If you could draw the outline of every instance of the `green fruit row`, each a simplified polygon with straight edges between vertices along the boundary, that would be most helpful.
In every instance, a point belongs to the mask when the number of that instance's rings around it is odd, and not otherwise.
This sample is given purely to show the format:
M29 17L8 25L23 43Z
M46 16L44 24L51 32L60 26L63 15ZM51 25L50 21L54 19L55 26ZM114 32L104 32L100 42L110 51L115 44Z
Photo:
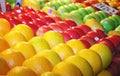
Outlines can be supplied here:
M61 15L65 13L68 13L74 10L81 9L79 8L84 8L84 7L81 3L77 3L75 4L71 4L60 6L58 10L57 11L59 15Z
M90 19L94 18L95 20L99 22L104 19L108 17L108 14L102 11L99 11L95 12L85 16L83 20L83 22L85 22Z
M102 20L100 23L101 23L106 33L107 33L112 30L113 30L117 27L118 27L119 24L120 26L120 16L118 15L114 15L112 16L111 16Z
M55 9L56 10L61 6L66 5L70 3L69 1L63 2L65 1L50 1L52 2L48 2L43 6L46 7L50 7Z

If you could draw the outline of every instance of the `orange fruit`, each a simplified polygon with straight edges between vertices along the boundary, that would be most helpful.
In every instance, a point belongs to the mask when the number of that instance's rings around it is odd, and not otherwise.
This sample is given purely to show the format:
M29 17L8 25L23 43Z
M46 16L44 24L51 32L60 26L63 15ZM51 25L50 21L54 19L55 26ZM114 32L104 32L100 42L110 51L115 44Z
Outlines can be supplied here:
M31 44L27 42L20 42L16 44L13 48L17 50L15 51L18 51L24 55L22 56L26 57L24 58L27 59L35 55L36 53L35 49L32 44Z
M74 55L72 48L65 44L65 43L61 43L57 45L52 48L51 50L57 53L61 58L63 60L70 56Z
M103 66L103 69L107 68L111 63L112 61L112 54L110 48L104 44L100 43L96 44L95 44L90 47L90 49L94 51L99 54L99 55L101 58Z
M105 70L103 70L96 76L112 76L112 75L109 71Z
M61 76L59 75L58 75L52 72L46 72L44 73L43 73L39 76Z
M45 51L41 51L34 56L42 56L46 58L50 61L53 66L54 66L60 62L61 60L60 56L55 52L50 50L43 50Z
M83 58L77 55L73 55L75 56L71 56L66 59L65 58L65 62L66 62L70 63L74 65L78 68L79 68L83 76L94 76L94 74L93 70L91 66L88 62L89 61L87 61Z
M42 37L47 41L51 48L54 47L54 46L59 44L60 43L64 43L64 39L62 35L60 33L53 31L49 31L42 35Z
M0 18L0 31L2 31L3 35L4 35L10 31L11 27L10 23L5 19L4 18Z
M37 76L36 73L27 67L23 66L17 66L13 68L12 68L7 74L6 76Z
M66 44L70 46L73 50L75 54L80 50L87 48L86 47L82 42L76 39L73 39L66 42Z
M49 61L49 60L42 56L37 57L39 56L36 56L32 57L24 61L23 66L25 66L31 69L38 75L40 75L45 72L52 71L53 66L52 65Z
M22 64L25 59L23 55L19 52L12 49L8 49L4 50L4 51L0 53L0 57L2 57L8 64L10 68L12 68L16 66L22 65Z
M80 68L78 68L74 65L70 63L65 62L61 62L59 63L53 68L52 72L61 76L83 76L80 70L78 69Z
M6 40L2 37L0 37L0 52L2 52L4 50L9 48L9 45Z
M27 40L31 39L34 35L34 33L32 29L28 26L24 24L19 24L12 28L12 31L19 31L20 32L25 36L26 40Z
M11 47L18 43L22 41L26 41L26 40L23 34L22 34L18 31L12 31L8 33L4 36L4 38L8 43Z
M2 75L6 75L6 74L10 69L6 61L2 58L0 58L0 76Z
M102 61L100 56L98 56L100 55L90 49L84 49L79 51L78 51L77 55L78 55L88 61L92 68L94 72L94 75L98 74L102 69L103 65L102 67Z
M50 47L46 40L40 37L37 36L32 38L29 40L29 44L30 42L34 47L37 53L44 50L49 50L50 48Z

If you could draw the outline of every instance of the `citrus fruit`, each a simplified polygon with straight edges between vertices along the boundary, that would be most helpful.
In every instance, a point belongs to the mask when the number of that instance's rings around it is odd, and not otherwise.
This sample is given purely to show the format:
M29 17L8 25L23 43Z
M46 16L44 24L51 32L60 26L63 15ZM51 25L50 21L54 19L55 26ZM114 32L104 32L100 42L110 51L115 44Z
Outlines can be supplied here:
M27 59L35 55L36 53L35 49L32 44L31 44L28 42L20 42L18 43L12 48L15 49L21 53L22 53L25 58L26 59Z
M73 39L66 42L66 44L70 46L73 50L75 54L80 50L83 49L87 48L86 47L82 42L76 39Z
M60 62L61 60L61 59L57 53L53 51L49 50L43 50L45 51L41 51L34 56L43 56L49 60L53 66L54 66Z
M25 59L23 55L19 52L12 49L8 49L4 50L4 51L0 53L0 57L4 59L8 64L10 68L12 68L16 66L22 65L22 64Z
M41 51L50 49L50 47L46 40L40 37L37 36L32 38L29 40L29 44L30 42L34 47L37 53Z
M53 31L49 31L45 33L45 35L44 33L42 37L47 41L51 48L60 43L64 43L64 39L62 35L60 33Z
M72 48L65 44L65 43L61 43L57 45L52 48L52 51L56 52L61 58L63 60L70 56L74 55Z
M43 73L39 76L61 76L59 75L58 75L52 72L46 72L44 73Z
M34 56L36 57L32 57L28 59L23 62L23 66L25 66L31 69L38 75L40 75L45 72L52 71L53 66L52 65L48 60L49 59L44 58L46 57L40 56Z
M17 66L13 68L7 73L7 75L5 76L37 76L35 72L28 68L24 66Z
M6 74L10 69L6 61L2 58L0 58L0 75L6 75Z
M80 73L82 72L74 65L70 63L65 62L61 62L59 63L53 68L52 72L61 76L84 76Z
M9 45L6 40L2 37L0 37L0 52L2 52L4 50L9 48Z
M34 35L34 33L30 27L24 24L19 24L12 28L12 31L18 31L22 33L25 37L27 41L28 40L31 39Z
M10 23L5 19L4 18L0 18L0 32L1 30L4 35L10 31L11 27Z
M92 68L94 72L94 75L98 74L102 69L103 65L102 67L102 61L100 56L95 52L89 49L85 49L78 51L77 55L78 55L88 61Z
M65 62L71 63L72 64L76 66L76 67L80 69L83 76L94 76L93 70L90 64L83 58L77 55L73 55L75 56L71 56L66 59L65 58Z
M102 61L103 67L103 69L107 68L110 64L112 60L112 54L109 47L104 44L100 43L96 44L95 44L89 48L94 51L100 55Z
M26 41L26 40L23 34L22 34L18 31L10 31L12 32L8 32L4 37L4 38L8 43L10 47L11 47L18 43L22 41Z
M112 75L109 71L105 70L103 70L96 76L112 76Z

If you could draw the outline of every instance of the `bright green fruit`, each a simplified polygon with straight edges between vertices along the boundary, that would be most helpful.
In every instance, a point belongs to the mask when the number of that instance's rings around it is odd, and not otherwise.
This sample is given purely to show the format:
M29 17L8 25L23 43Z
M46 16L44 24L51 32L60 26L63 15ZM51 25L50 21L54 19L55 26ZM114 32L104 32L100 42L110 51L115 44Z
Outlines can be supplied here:
M85 8L88 12L89 13L91 13L95 12L95 9L90 6L89 6Z
M71 12L70 13L75 15L81 18L82 20L83 17L81 13L80 14L78 10L76 10Z
M113 15L112 18L113 16L114 20L115 18L118 23L119 26L120 24L120 16L118 15Z
M92 15L86 15L83 20L83 22L85 22L90 19L94 18L95 19Z
M83 8L82 8L78 10L80 11L78 12L82 12L81 13L83 16L84 17L89 13Z
M118 23L111 15L109 18L112 22L113 24L114 22L115 29L118 25Z
M116 31L120 31L120 25L114 30Z
M69 4L68 7L68 9L72 11L73 10L77 10L79 8L73 4Z
M61 15L70 11L64 6L63 6L59 7L59 9L57 11L59 15Z
M80 3L73 4L79 8L84 8L84 7L81 3Z
M99 16L102 21L104 19L104 17L101 12L97 11L99 12L95 12L95 14Z
M106 33L107 33L112 30L114 29L114 24L113 26L109 20L103 20L99 23L101 23Z
M100 17L94 13L89 14L92 16L99 22L101 21Z

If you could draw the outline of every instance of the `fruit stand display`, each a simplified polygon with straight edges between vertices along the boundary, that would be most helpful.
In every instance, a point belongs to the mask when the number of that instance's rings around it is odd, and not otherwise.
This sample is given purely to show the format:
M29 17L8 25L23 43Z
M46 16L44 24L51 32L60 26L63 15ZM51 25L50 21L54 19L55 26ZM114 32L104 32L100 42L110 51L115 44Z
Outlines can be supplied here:
M0 9L0 76L120 76L120 0L1 0Z

